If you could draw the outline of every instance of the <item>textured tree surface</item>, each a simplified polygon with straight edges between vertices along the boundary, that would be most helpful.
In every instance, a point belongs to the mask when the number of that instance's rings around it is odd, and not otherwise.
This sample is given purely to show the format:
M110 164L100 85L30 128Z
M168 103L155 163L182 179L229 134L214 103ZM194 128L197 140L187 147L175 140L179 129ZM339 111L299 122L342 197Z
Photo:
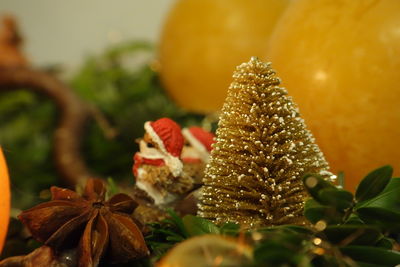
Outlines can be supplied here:
M217 131L217 141L211 154L211 159L206 169L203 192L199 205L199 215L212 220L219 224L229 221L239 223L247 228L252 227L287 224L303 224L303 207L307 195L301 179L305 173L319 173L323 175L330 175L327 163L299 114L298 109L285 89L279 86L280 80L275 74L269 63L260 62L257 58L252 58L249 62L238 66L233 76L234 80L230 87L223 108Z

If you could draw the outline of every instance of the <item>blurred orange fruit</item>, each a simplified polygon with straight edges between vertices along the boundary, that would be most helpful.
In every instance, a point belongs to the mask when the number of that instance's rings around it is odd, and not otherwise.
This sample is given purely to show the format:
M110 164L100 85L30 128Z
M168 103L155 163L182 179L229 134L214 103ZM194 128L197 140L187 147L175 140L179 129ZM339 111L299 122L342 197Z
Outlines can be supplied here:
M396 173L400 176L400 0L377 1L373 0L299 0L293 2L281 18L274 31L266 57L277 71L285 86L298 104L302 114L334 171L344 171L346 176L346 188L353 190L361 178L369 171L381 165L390 164L394 166Z
M205 113L219 111L226 96L227 89L232 79L232 74L236 66L243 62L247 62L251 56L263 55L272 30L281 14L291 0L179 0L170 12L163 29L160 42L159 53L159 59L161 66L161 79L170 96L181 106L190 111Z
M2 151L0 147L0 193L1 191L0 198L0 252L2 251L6 236L7 232L10 215L10 189L8 172L7 165Z
M233 238L230 238L219 235L205 235L191 238L179 244L167 253L156 266L159 267L185 267L189 266L191 267L214 266L229 266L233 267L238 266L246 266L251 262L252 256L252 251L251 247Z

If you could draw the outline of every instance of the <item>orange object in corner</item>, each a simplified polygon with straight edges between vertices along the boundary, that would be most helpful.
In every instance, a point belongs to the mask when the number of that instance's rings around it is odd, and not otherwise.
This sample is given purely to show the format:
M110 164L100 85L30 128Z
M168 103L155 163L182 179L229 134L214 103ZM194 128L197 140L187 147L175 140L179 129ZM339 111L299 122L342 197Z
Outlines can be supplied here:
M301 114L334 172L345 171L345 188L354 192L356 186L368 172L380 166L391 164L394 168L394 177L400 176L400 71L400 1L396 0L375 1L371 0L296 0L288 7L277 24L272 34L265 58L272 62L272 66L282 80L282 84L297 103Z
M10 188L8 170L7 165L2 151L0 147L0 254L4 245L7 232L10 214Z

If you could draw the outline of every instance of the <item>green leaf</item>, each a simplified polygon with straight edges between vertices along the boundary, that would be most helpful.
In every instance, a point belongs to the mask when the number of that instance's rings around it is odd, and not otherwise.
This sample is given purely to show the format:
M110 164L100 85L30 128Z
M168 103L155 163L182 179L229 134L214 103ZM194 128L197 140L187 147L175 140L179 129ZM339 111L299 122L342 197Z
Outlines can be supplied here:
M364 225L331 225L326 228L323 232L331 243L335 244L346 245L374 245L378 240L382 238L381 232L376 228L372 226Z
M347 246L345 247L341 247L340 250L342 253L352 258L353 260L358 261L365 263L392 266L394 266L400 263L400 253L398 252L377 247L361 246Z
M310 194L315 200L319 201L319 191L323 189L327 189L329 188L335 190L333 189L338 189L331 183L323 179L320 175L312 174L308 174L303 177L303 182L305 186L305 187Z
M345 222L345 224L352 225L361 225L365 224L359 217L357 214L354 213L353 212Z
M220 228L220 232L222 235L226 235L235 236L239 233L240 229L240 225L235 223L230 222L223 224Z
M344 213L342 213L336 210L336 208L319 204L318 202L313 199L309 199L305 204L304 213L304 215L310 222L314 224L321 220L325 220L326 222L330 224L334 224L342 222L344 215Z
M299 234L310 235L314 233L310 228L302 226L296 225L279 225L277 226L276 226L271 227L278 230L282 229L283 230L288 230L293 232L294 233Z
M361 208L357 209L357 212L359 216L364 222L382 227L383 229L390 230L400 230L400 213L390 210L382 208L374 207L364 207L366 208Z
M174 225L175 224L184 236L184 237L188 237L189 236L188 232L187 232L183 221L182 218L177 215L172 209L168 209L167 212L170 215L171 219L171 223L172 221Z
M310 229L304 227L298 226L284 225L279 226L275 226L267 227L260 228L252 231L247 232L247 233L251 239L256 232L262 235L262 239L261 239L263 243L268 242L276 242L280 244L288 244L292 248L297 246L300 248L304 240L308 239L315 233Z
M356 261L358 262L354 262L358 265L355 266L360 267L388 267L385 265L377 264L373 264L362 262Z
M340 188L345 188L345 176L344 172L339 172L337 175L337 179L338 185Z
M320 203L327 205L336 207L339 210L344 210L351 207L353 204L353 195L349 192L348 191L334 188L325 188L321 190L320 190L318 194L319 195L318 200L319 198Z
M392 249L395 242L393 239L385 237L382 237L376 244L377 247L381 247L382 248L391 250Z
M388 165L377 169L368 174L360 183L357 188L355 196L356 196L356 200L360 202L373 198L383 191L389 182L391 178L393 173L393 168Z
M323 206L313 199L310 199L306 201L304 209L304 215L311 223L315 223L322 219L324 215L324 213L325 207Z
M254 255L256 262L266 264L274 264L278 265L284 264L293 263L294 259L293 258L293 253L289 250L284 250L281 248L275 248L271 246L267 245L263 246L265 247L261 247L255 250Z
M186 215L183 219L183 223L186 230L189 235L189 236L193 236L207 234L220 234L220 231L218 227L214 224L208 220L196 216L190 215Z
M274 240L269 240L258 245L254 251L254 259L258 266L281 266L291 264L295 264L299 255L290 249L290 244L283 244Z
M109 177L108 179L107 177L107 197L110 197L119 193L120 193L120 191L118 187L113 178Z
M346 266L343 259L338 257L335 257L326 253L322 255L314 255L313 259L312 260L312 267L328 267L326 266L333 267Z
M171 236L167 236L166 239L167 241L174 242L181 242L185 240L182 236L176 235L169 235Z
M362 202L361 202L356 205L356 209L367 207L385 208L386 209L391 210L395 212L399 212L400 214L400 178L391 178L388 184L383 191L379 195L372 199Z

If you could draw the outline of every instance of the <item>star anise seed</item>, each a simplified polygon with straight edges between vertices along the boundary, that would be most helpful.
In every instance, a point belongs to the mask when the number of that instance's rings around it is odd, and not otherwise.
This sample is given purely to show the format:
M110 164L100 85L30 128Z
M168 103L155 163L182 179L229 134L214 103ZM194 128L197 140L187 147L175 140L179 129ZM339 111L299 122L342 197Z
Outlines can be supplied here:
M136 202L126 194L116 194L105 202L106 188L104 182L99 179L88 179L82 197L72 190L55 187L51 187L52 200L38 205L21 213L18 217L27 227L34 238L57 250L78 246L79 266L97 266L102 258L107 255L112 263L130 261L148 255L149 251L139 228L130 216L137 206Z

